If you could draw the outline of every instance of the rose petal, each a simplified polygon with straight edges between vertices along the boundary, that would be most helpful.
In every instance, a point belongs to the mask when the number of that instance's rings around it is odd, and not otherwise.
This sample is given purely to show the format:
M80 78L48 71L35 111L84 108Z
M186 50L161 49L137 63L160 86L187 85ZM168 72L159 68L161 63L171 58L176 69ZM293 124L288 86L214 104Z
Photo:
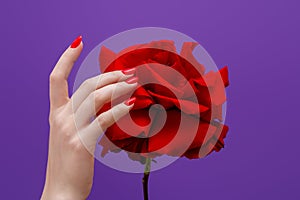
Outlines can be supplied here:
M210 154L211 152L216 151L218 152L219 151L223 148L224 148L224 138L225 138L228 131L228 126L221 124L220 123L217 127L216 132L219 136L213 135L210 137L206 137L209 139L206 139L204 144L200 145L196 145L190 147L187 152L185 152L184 156L190 159L195 159L204 157ZM195 145L198 141L194 141ZM200 150L201 147L201 152Z
M104 46L102 46L100 52L99 57L100 71L103 72L104 72L107 67L116 59L117 55L117 54L112 51Z
M187 67L189 67L189 74L191 78L193 78L195 74L196 76L200 71L200 74L203 74L205 71L205 69L204 65L200 64L194 56L193 53L193 51L199 44L195 42L184 42L180 53L180 56L184 57L187 60L192 64L193 68L188 65L184 66ZM194 73L196 70L198 73Z
M209 108L203 105L187 100L183 99L179 99L170 97L168 97L154 93L150 91L149 90L149 94L154 98L157 103L162 105L167 109L172 107L175 106L183 112L187 114L195 115L199 115L199 110L200 112L201 113L206 112Z
M138 68L137 69L136 76L139 77L139 81L143 86L149 90L153 90L154 91L158 90L157 93L164 93L168 92L171 96L172 94L170 93L174 93L178 96L182 96L183 92L180 88L182 86L186 83L186 80L180 78L179 74L172 70L171 68L157 64L144 64L144 65ZM162 86L167 90L161 91L162 87L160 86ZM151 84L150 86L144 85L146 84Z

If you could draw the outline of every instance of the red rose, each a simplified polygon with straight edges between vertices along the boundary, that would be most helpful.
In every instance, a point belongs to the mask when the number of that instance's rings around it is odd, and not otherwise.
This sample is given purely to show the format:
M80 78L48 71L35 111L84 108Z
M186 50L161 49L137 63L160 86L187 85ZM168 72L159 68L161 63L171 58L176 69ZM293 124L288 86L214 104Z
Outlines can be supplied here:
M228 74L227 67L222 68L219 72L210 71L205 73L205 67L201 64L197 62L192 53L194 49L198 44L193 42L185 42L181 50L180 55L176 54L176 49L173 41L161 40L129 47L117 54L105 47L102 47L99 58L100 66L102 72L127 69L128 68L137 67L136 75L139 79L139 86L132 96L137 98L134 106L130 113L106 130L105 134L98 143L103 146L102 157L109 151L116 152L123 150L127 151L130 158L144 163L146 157L155 157L161 155L180 156L184 156L191 159L198 158L205 156L213 151L218 151L224 147L224 139L229 128L222 123L222 106L226 99L224 87L228 86ZM131 118L137 125L130 125L129 130L122 130L122 126L130 123ZM149 115L149 108L155 104L160 104L164 109L153 106ZM102 108L100 112L107 110L111 105L108 104ZM154 116L151 121L150 115Z

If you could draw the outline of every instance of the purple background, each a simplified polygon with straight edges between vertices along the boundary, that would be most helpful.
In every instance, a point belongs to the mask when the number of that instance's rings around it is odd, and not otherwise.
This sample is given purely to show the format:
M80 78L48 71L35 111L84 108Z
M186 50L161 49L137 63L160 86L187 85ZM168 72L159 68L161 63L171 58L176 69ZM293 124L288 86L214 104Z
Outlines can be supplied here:
M48 97L48 76L61 52L80 34L84 36L85 49L71 76L71 83L80 64L87 54L100 42L114 34L132 28L147 26L156 26L169 28L185 33L201 43L214 59L218 66L229 65L231 85L228 89L228 103L227 122L230 127L225 149L204 159L190 161L182 159L162 170L152 173L150 180L150 190L151 200L162 199L203 199L207 200L220 199L230 200L235 199L251 200L255 199L292 200L300 199L299 144L300 137L298 128L300 93L296 87L300 86L299 49L300 21L298 0L280 1L271 0L183 1L168 0L136 1L79 1L2 1L0 7L1 94L0 103L1 112L0 165L0 191L1 199L39 199L43 187L47 152L49 102ZM141 175L124 173L113 170L97 162L94 185L89 199L142 199Z

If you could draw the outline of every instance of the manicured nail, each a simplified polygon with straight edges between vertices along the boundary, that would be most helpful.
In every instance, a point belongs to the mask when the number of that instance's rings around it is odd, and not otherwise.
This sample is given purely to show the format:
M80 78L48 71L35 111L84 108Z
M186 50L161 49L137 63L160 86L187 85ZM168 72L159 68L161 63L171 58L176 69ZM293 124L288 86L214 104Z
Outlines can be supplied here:
M138 77L132 77L128 79L127 78L126 83L131 84L137 83L138 81Z
M137 68L132 68L128 69L122 70L122 73L126 75L133 75L135 73L136 69Z
M82 40L82 36L78 36L73 42L70 47L73 48L77 48L80 44Z
M124 102L125 104L125 105L129 106L135 103L136 99L136 97L133 97Z

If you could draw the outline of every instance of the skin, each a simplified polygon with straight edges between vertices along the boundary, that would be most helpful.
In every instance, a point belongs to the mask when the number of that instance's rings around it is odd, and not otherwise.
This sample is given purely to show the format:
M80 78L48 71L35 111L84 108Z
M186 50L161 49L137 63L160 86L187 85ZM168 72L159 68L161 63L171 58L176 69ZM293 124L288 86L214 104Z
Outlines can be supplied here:
M105 103L135 89L137 83L129 84L124 81L134 75L125 75L120 71L116 71L102 74L96 77L91 78L85 81L74 94L70 97L68 93L68 83L67 79L74 64L78 58L83 48L83 42L78 47L74 48L68 47L62 55L53 70L50 76L50 108L49 121L50 127L48 156L46 178L44 188L41 199L46 200L51 200L70 199L74 200L81 199L86 199L90 193L93 184L94 166L94 158L93 154L98 137L110 126L123 116L127 114L134 104L128 106L123 102L102 113L96 117L95 112L99 110Z

